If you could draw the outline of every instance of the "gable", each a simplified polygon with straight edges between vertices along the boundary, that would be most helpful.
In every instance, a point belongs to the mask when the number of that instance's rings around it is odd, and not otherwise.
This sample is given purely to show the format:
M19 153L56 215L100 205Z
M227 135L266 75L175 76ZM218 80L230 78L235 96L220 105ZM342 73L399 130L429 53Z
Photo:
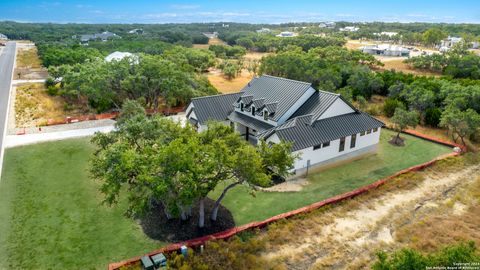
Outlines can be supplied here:
M318 117L317 121L318 120L324 119L332 117L346 114L355 112L355 110L347 103L342 99L338 98Z

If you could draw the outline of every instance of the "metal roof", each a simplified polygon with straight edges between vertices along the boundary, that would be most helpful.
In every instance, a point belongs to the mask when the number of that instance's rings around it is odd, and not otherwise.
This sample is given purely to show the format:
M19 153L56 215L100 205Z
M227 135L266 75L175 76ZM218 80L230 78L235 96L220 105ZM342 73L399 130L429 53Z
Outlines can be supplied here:
M272 120L277 121L296 103L298 99L304 95L307 90L311 87L310 83L303 82L277 77L266 75L254 79L245 86L241 91L242 100L250 102L254 100L264 99L264 104L268 104L277 103L277 105L269 105L268 110L275 109L275 113ZM253 96L250 100L249 96Z
M222 121L227 120L228 115L234 110L233 104L237 100L241 93L234 93L230 94L226 94L194 98L190 101L193 105L195 114L199 123L203 125L209 120L213 120Z
M353 113L345 114L316 121L312 124L307 123L308 118L309 116L301 116L294 118L279 126L266 131L259 137L266 139L274 133L278 136L280 140L292 142L293 144L292 151L296 151L314 146L319 144L355 134L375 128L384 127L384 123L363 112L355 112Z
M275 126L269 124L244 114L234 111L228 117L228 119L234 122L236 122L248 127L254 129L259 132L262 132Z
M313 116L312 120L314 121L320 117L341 95L329 92L321 91L316 91L296 112L292 115L290 119L303 115L312 114Z

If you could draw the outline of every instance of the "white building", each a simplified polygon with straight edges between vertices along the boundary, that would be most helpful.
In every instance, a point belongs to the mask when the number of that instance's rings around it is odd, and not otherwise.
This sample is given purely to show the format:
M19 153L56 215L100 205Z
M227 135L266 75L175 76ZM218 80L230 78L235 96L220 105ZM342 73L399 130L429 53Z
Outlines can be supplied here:
M348 26L346 27L338 29L342 32L355 32L359 30L359 28L354 26Z
M324 23L320 23L319 26L321 28L326 28L331 29L335 28L336 24L335 22L322 22Z
M120 61L127 57L132 59L133 63L138 63L138 56L128 52L122 52L116 51L106 56L104 60L107 62L118 61Z
M200 131L205 130L207 121L212 120L220 121L235 128L245 139L253 144L257 144L258 140L264 140L268 143L277 143L281 141L287 141L292 142L292 152L300 154L301 158L295 162L293 169L297 175L304 173L307 169L321 166L334 162L358 157L367 153L375 152L379 141L382 122L355 108L338 94L316 90L308 83L264 75L254 79L238 93L196 98L187 106L186 114L187 120Z
M410 55L410 50L406 48L400 46L388 44L382 44L378 45L370 45L359 48L362 52L374 55L390 56L401 57L409 57Z
M391 38L398 35L398 33L396 32L383 32L379 33L374 33L374 35L379 36L389 36L387 37Z
M5 35L1 33L0 34L0 40L8 40L8 37Z
M280 37L293 37L299 35L293 32L287 31L283 31L285 32L281 32L281 33L275 36Z
M258 30L255 31L258 33L265 33L263 34L271 33L271 30L268 28L262 28Z

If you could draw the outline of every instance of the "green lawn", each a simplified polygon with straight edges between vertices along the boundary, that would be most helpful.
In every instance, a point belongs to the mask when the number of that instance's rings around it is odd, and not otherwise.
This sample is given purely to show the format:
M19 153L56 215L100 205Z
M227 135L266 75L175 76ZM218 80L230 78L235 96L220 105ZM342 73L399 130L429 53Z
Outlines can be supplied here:
M407 135L401 135L407 139L405 147L395 147L387 142L394 133L388 130L382 129L381 138L377 154L308 176L310 184L306 186L299 192L257 192L254 197L248 194L243 186L236 187L228 192L222 204L232 211L235 221L239 225L255 221L260 221L272 216L304 206L354 189L371 183L408 167L431 160L438 156L452 151L452 149ZM211 194L211 198L217 198L223 186Z
M6 151L3 177L0 183L0 269L105 269L107 263L143 254L164 244L148 239L142 232L136 222L126 218L122 214L126 204L111 208L101 205L102 196L98 191L98 184L88 178L88 159L94 149L87 139L76 139L57 142L46 143L10 149ZM238 225L265 218L306 205L367 184L407 167L430 160L439 155L452 151L448 148L406 135L406 147L394 147L386 142L393 132L383 130L378 154L312 175L308 181L312 182L300 192L280 193L268 193L258 192L255 198L244 192L244 187L237 187L229 191L223 204L231 210ZM211 196L216 198L220 189Z
M147 238L136 223L122 215L122 207L109 208L100 204L102 196L98 191L98 184L88 178L88 158L94 149L87 139L77 139L58 142L46 143L30 146L15 148L6 151L3 177L0 184L0 269L105 269L108 263L136 256L159 247L163 244Z

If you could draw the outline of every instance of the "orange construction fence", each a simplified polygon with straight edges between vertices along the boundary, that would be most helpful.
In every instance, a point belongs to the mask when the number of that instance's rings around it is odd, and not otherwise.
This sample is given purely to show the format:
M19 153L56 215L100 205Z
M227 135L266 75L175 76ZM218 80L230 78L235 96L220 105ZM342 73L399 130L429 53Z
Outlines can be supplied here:
M161 253L170 253L174 251L179 251L180 247L184 245L190 247L197 247L204 244L208 241L214 240L227 239L239 233L244 231L258 228L262 228L270 224L279 220L289 218L301 214L310 212L326 205L334 204L354 197L377 188L392 179L400 175L410 172L422 170L432 165L438 161L446 158L460 155L460 152L454 152L437 157L430 161L410 167L373 183L339 195L320 201L298 209L277 215L262 221L249 223L241 226L236 227L220 232L181 242L168 245L159 249L152 251L147 254L118 262L108 264L108 270L115 270L123 266L126 266L138 262L144 256L150 256ZM465 150L465 148L457 144L446 141L410 130L403 132L408 134L437 143L452 147L460 147L460 149Z

